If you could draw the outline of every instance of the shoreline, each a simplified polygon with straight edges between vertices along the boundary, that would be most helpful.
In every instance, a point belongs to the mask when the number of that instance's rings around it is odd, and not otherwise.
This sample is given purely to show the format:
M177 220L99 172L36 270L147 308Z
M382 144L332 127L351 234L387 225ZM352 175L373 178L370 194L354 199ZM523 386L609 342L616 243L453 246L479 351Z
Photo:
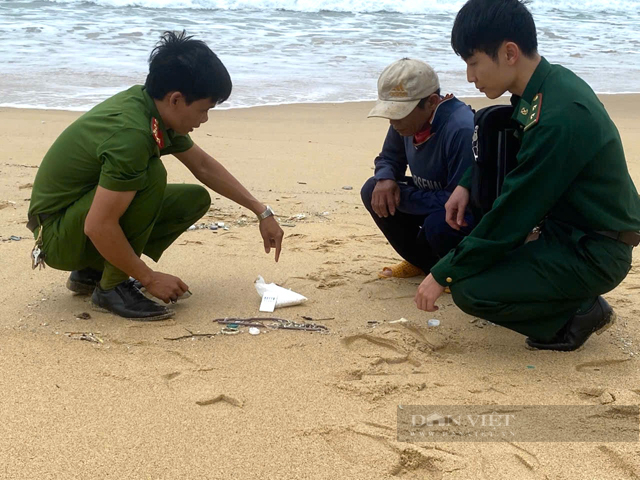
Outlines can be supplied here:
M375 98L370 100L350 100L340 101L312 102L267 103L258 105L238 106L228 107L224 105L215 108L216 111L226 111L245 110L276 107L285 107L303 105L307 106L312 105L358 105L376 102ZM53 112L86 113L89 109L54 108L31 106L26 106L4 105L0 105L0 110L5 109L20 111L36 111ZM509 96L506 94L494 100L487 99L485 95L469 96L471 95L455 96L459 99L468 103L484 100L491 102L500 103L501 100L508 100ZM640 95L640 91L636 92L605 92L601 93L595 92L599 98L615 97L636 96ZM96 105L101 102L97 102Z

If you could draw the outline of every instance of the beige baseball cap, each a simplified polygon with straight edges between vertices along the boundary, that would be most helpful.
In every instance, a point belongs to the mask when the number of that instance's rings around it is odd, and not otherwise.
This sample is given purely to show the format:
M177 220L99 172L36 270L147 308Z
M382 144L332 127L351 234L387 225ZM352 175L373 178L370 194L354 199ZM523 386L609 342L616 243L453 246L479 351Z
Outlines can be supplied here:
M384 69L378 80L378 100L373 109L369 112L368 117L379 117L396 120L401 119L409 115L421 100L436 92L440 87L438 75L430 65L419 60L404 58L393 63Z

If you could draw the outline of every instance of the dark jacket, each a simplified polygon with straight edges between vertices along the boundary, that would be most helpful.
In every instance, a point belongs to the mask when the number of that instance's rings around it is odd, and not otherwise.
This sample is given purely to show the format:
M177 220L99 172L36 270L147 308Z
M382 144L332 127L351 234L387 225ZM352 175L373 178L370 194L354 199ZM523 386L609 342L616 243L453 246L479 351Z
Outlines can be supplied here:
M408 164L412 175L412 184L417 188L401 188L402 195L399 210L407 213L428 215L437 210L441 210L458 183L462 175L472 163L473 157L471 144L474 127L473 113L470 107L453 96L439 104L434 115L431 128L431 135L428 140L418 145L414 145L413 137L403 137L390 127L381 152L375 160L375 180L393 179L399 182L405 181L406 168Z

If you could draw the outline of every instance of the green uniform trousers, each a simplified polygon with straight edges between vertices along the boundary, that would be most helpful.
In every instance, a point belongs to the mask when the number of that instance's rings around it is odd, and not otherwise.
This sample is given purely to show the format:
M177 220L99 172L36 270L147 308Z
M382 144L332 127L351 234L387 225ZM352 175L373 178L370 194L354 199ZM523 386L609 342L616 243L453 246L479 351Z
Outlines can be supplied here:
M549 340L567 323L578 310L592 305L597 296L612 290L625 278L631 267L631 257L632 247L612 239L594 233L588 234L576 228L548 219L543 226L540 237L511 251L499 262L480 273L457 282L451 286L453 300L460 309L469 314L492 322L538 340Z
M138 191L130 205L120 220L120 225L135 253L139 256L143 253L157 262L163 253L187 228L198 220L208 211L211 201L208 191L203 186L186 184L166 184L166 169L158 157L150 161L147 173L147 183L143 189ZM96 187L59 214L46 219L43 224L43 251L46 255L45 262L52 268L69 271L90 268L104 272L100 284L103 289L109 289L128 279L128 275L105 261L84 232L84 224L96 191ZM33 233L38 234L38 229Z

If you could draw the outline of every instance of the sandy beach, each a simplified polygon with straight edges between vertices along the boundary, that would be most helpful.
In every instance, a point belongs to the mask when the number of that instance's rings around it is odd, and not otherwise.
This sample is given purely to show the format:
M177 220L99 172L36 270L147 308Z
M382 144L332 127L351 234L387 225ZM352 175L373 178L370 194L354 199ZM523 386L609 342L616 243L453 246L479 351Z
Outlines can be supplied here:
M29 256L33 243L25 226L31 184L42 157L59 133L81 114L77 112L0 109L0 278L4 286L0 301L0 479L447 479L640 479L640 447L639 443L461 442L408 443L396 441L397 405L639 405L640 399L638 297L640 290L640 262L636 256L628 278L606 297L618 314L618 323L575 353L527 351L523 336L463 314L446 294L440 300L438 313L417 311L412 298L422 278L379 280L378 270L399 260L360 202L360 187L371 174L388 125L383 119L366 119L371 103L339 104L305 104L212 111L209 120L191 138L220 161L279 216L286 235L279 264L264 252L253 214L212 192L213 206L201 222L224 222L230 229L186 231L166 253L156 268L182 277L194 295L177 306L175 319L145 325L91 310L88 297L73 296L64 286L68 273L50 269L31 271ZM214 318L271 316L258 311L260 299L252 283L258 275L302 294L310 299L302 305L276 310L273 315L301 323L304 315L327 327L330 333L264 329L260 335L222 335ZM640 187L640 95L603 95L602 99L620 131L633 180ZM188 170L173 157L163 157L172 183L195 182ZM469 99L475 109L489 104L483 99ZM191 333L215 335L172 340ZM436 328L426 326L433 317L441 322Z

